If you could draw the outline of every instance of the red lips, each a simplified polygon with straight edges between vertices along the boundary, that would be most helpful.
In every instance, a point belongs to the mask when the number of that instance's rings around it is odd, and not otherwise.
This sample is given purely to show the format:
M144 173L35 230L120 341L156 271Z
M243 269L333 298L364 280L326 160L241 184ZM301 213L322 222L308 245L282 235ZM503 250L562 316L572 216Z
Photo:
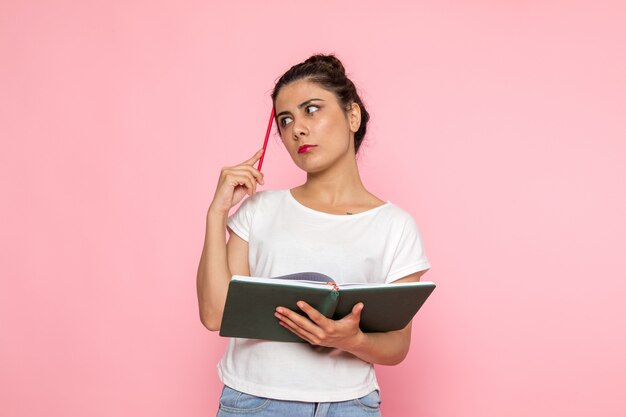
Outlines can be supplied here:
M307 152L312 148L318 145L303 145L298 148L298 153L303 153Z

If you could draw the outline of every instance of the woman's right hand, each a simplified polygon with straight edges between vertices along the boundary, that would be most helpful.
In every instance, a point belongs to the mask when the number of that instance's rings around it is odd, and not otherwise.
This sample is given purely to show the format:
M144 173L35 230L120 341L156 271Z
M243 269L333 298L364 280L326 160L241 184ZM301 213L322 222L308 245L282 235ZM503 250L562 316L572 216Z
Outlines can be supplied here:
M230 209L241 201L246 194L252 196L256 191L257 183L264 185L264 175L252 166L260 159L264 149L260 149L249 159L238 165L222 168L213 200L209 208L209 212L221 216L227 216Z

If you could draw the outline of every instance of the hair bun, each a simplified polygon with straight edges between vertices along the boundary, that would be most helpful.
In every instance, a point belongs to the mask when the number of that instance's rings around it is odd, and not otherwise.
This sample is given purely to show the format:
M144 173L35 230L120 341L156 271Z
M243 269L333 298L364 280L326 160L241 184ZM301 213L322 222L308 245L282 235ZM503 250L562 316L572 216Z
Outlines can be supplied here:
M315 65L326 66L345 75L345 69L343 65L339 59L335 55L331 54L326 55L322 54L313 55L304 61L305 64L310 64Z

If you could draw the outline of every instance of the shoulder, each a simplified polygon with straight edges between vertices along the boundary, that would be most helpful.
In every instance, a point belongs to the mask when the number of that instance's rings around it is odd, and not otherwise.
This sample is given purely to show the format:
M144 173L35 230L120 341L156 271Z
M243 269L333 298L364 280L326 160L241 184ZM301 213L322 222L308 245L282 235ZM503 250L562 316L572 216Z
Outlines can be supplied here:
M247 241L249 238L249 232L256 219L265 219L264 213L275 211L277 202L277 198L281 197L281 190L261 190L246 198L242 201L232 214L229 215L227 224L234 232Z
M381 226L385 227L391 235L406 237L419 236L420 234L419 227L413 215L406 210L390 202L388 202L385 210L381 210Z
M280 203L280 200L284 199L285 193L286 190L261 190L246 198L241 204L241 208L251 209L255 209L260 206L270 204L268 205L276 204Z
M400 207L388 201L385 210L381 211L387 218L395 224L403 225L407 223L415 223L413 216L407 211Z
M277 189L270 189L266 190L257 191L253 196L247 198L254 201L277 201L282 199L285 197L285 193L289 190Z

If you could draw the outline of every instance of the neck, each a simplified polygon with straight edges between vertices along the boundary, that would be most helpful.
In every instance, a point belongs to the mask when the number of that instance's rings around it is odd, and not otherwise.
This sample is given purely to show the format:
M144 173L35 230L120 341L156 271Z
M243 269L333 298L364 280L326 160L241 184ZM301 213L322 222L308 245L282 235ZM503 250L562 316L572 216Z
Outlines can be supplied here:
M303 193L309 196L315 196L316 199L330 205L340 205L343 203L353 201L355 197L367 192L361 180L356 160L353 156L348 156L339 164L335 164L322 172L307 174L307 181L300 188Z

